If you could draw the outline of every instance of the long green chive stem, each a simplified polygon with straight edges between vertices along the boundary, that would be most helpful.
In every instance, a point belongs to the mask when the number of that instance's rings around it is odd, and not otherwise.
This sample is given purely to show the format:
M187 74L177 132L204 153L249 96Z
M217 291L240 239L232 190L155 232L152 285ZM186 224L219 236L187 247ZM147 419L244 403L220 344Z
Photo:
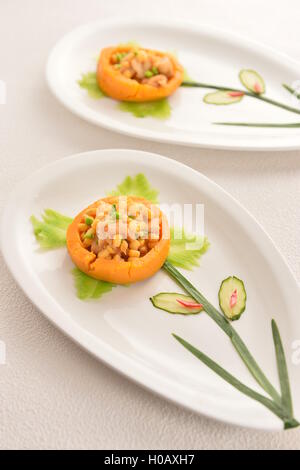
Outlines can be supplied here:
M231 325L229 321L211 304L208 301L171 263L166 261L163 266L163 267L173 278L178 283L197 301L202 304L205 311L220 327L227 335L230 338L233 345L254 378L261 386L273 399L275 403L281 405L281 398L279 394L267 378L257 363L245 344L242 339Z
M283 403L280 405L271 400L265 396L257 392L244 384L201 351L177 335L173 333L173 337L180 343L190 352L208 367L224 380L245 395L257 401L266 407L283 421L285 430L286 429L299 426L299 423L294 418L288 407L285 407Z
M245 95L268 103L294 113L300 114L300 109L295 108L284 104L272 99L266 97L262 95L254 93L240 89L230 87L218 86L199 82L191 81L183 81L181 86L186 87L191 87L204 88L224 91L228 91L241 92ZM234 123L230 125L235 125Z
M217 125L231 126L248 127L252 127L271 128L300 128L300 123L258 123L238 122L215 122L212 124Z
M293 89L293 88L286 84L282 84L283 87L297 98L300 99L300 93L297 93L296 90Z

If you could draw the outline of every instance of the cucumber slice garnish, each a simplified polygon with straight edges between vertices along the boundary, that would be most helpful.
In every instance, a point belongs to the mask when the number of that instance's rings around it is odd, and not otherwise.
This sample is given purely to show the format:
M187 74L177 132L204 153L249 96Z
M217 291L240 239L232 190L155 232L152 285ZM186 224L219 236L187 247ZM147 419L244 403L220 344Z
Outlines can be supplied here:
M254 93L259 94L265 93L266 87L265 88L265 83L263 79L256 71L249 69L244 69L240 71L239 76L241 82L249 91Z
M231 321L239 319L241 315L244 311L246 306L246 301L247 297L245 287L243 281L235 276L231 276L222 281L218 294L220 307L226 317Z
M204 102L208 104L221 105L226 105L233 104L239 102L240 102L244 95L244 93L243 92L239 92L227 90L223 90L225 91L218 91L206 94L203 99Z
M187 315L196 314L202 311L204 307L186 307L181 304L178 300L189 303L198 304L192 297L182 294L178 293L160 293L150 298L150 300L155 307L166 311L170 313Z

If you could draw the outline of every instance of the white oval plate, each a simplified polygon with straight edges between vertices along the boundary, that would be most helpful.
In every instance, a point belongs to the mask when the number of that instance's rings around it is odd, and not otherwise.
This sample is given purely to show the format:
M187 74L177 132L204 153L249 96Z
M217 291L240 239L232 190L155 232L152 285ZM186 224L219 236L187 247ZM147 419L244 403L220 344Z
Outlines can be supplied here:
M176 333L197 346L246 383L258 388L225 335L206 314L186 317L174 315L155 309L148 298L161 291L175 291L179 289L163 270L146 281L125 288L120 286L96 301L81 301L76 297L71 274L72 264L65 248L46 252L40 250L34 237L29 218L32 213L38 216L46 208L52 208L64 214L72 216L121 182L125 176L143 172L155 188L160 189L160 203L205 203L205 231L211 243L211 247L201 260L201 266L192 272L184 272L214 304L218 304L217 295L221 280L233 273L244 280L248 294L247 309L235 326L273 383L278 385L271 331L271 317L275 318L279 325L286 351L292 386L296 417L300 415L300 367L292 364L292 341L300 338L300 318L299 314L300 296L298 286L286 264L265 232L241 205L217 185L196 171L178 162L158 155L129 150L102 150L76 155L56 162L38 171L17 187L8 202L4 211L2 225L2 248L5 259L16 280L35 305L57 326L98 358L132 379L165 397L192 410L220 420L240 425L266 429L282 429L282 423L261 405L242 395L204 366L172 338L171 333Z
M151 118L138 118L119 110L114 100L109 99L93 100L77 83L82 73L95 70L97 58L102 47L135 39L140 45L177 52L180 61L194 80L224 86L241 87L238 77L239 69L250 68L260 71L266 82L268 96L290 105L295 105L293 98L280 84L285 83L291 84L300 77L300 65L288 57L266 47L227 32L209 27L181 22L156 22L136 20L114 21L90 23L76 29L61 39L51 52L47 66L47 81L54 95L70 110L86 120L103 127L135 137L172 143L208 147L253 150L295 149L300 147L300 129L249 128L217 126L211 123L218 121L287 122L300 122L300 116L251 98L246 98L240 103L229 106L216 106L204 104L202 98L209 90L180 88L170 99L172 114L168 120L162 121Z

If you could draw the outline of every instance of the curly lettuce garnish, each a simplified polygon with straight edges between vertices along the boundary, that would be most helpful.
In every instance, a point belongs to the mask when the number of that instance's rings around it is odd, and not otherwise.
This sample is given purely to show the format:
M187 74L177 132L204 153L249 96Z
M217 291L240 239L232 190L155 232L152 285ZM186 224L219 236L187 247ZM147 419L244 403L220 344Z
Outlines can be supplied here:
M46 249L52 249L59 248L66 245L66 232L69 225L72 221L72 218L61 214L51 209L45 209L42 215L42 220L38 220L35 216L31 216L30 220L33 226L33 228L36 239L41 247L41 248Z
M82 78L78 81L79 86L82 88L86 89L87 92L90 97L95 99L99 99L104 97L107 96L100 88L97 82L96 73L94 72L88 72L84 74L82 74Z

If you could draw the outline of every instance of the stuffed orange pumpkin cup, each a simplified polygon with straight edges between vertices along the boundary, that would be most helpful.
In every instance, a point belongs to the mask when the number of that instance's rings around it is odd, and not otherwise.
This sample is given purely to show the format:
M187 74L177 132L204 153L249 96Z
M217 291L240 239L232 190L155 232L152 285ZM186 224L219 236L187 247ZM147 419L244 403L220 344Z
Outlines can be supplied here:
M116 47L109 47L102 50L99 59L97 69L97 80L100 87L107 95L117 100L138 102L158 100L168 96L175 92L177 88L181 85L184 75L184 70L177 60L172 54L165 52L131 46L121 45Z
M67 233L67 245L68 251L75 265L82 271L93 278L118 284L125 284L140 281L151 276L161 268L168 255L170 243L170 233L167 219L157 206L144 198L133 196L127 196L117 197L111 196L99 200L89 206L78 214L68 228ZM149 230L150 226L155 228L153 232Z

